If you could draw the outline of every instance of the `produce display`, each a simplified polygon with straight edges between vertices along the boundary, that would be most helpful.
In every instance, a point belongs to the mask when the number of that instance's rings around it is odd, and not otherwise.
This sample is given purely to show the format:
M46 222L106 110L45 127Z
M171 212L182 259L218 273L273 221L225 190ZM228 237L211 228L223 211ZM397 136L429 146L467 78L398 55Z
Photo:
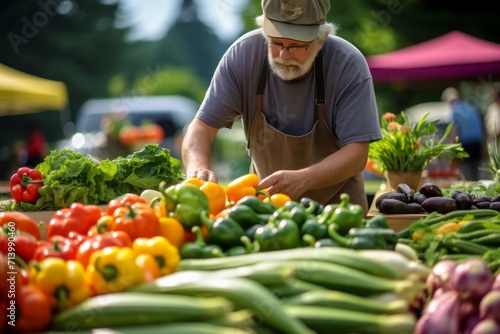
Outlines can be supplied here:
M445 212L436 207L402 231L394 232L383 214L366 219L362 209L343 193L339 203L322 205L308 198L293 202L286 194L272 194L256 190L259 180L256 174L247 174L233 180L226 186L197 179L155 181L140 192L125 192L100 205L75 201L57 210L48 222L37 222L21 211L0 211L0 279L9 283L0 289L1 328L8 333L91 333L98 331L118 333L331 333L410 334L414 333L485 334L498 329L497 300L500 265L498 258L500 212L492 208L468 207L461 207ZM422 194L430 198L447 198L446 191L428 183L417 194L401 183L397 193L381 201L397 200L406 205ZM43 172L44 185L51 184L49 172ZM153 151L160 153L153 144L140 154ZM133 174L143 176L144 169L138 167ZM470 197L488 196L475 192Z

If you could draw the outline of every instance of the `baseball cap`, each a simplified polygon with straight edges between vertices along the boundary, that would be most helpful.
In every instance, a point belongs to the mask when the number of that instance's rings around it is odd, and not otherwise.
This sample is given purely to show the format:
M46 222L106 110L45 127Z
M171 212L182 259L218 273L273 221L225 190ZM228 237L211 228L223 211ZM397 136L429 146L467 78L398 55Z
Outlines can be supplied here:
M272 37L284 38L307 42L316 38L319 26L326 22L326 16L330 9L330 0L262 0L262 7L264 15L263 29L265 34Z

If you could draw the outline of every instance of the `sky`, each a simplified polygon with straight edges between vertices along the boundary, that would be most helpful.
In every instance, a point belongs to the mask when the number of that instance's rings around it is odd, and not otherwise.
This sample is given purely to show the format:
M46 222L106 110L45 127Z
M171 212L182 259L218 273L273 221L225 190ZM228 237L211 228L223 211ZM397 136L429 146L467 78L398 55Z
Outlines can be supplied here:
M130 23L136 26L129 38L131 39L157 40L162 37L169 27L173 24L179 13L182 0L122 0L124 7L123 7L129 17ZM226 41L231 41L237 38L241 33L243 25L238 16L239 11L248 0L195 0L195 3L199 5L198 13L201 20L210 27L219 38Z

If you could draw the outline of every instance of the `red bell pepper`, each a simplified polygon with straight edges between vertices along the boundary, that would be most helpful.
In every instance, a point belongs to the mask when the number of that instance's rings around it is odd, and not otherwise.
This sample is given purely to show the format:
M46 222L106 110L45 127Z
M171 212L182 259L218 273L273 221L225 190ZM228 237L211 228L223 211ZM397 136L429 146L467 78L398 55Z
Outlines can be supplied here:
M63 208L58 210L52 217L47 227L47 237L49 240L52 236L57 235L67 237L70 232L86 235L91 226L95 225L98 219L104 214L104 210L96 205L84 205L76 202L71 204L69 208Z
M11 226L15 228L15 230L25 232L31 234L35 239L40 240L41 236L40 230L38 225L35 221L25 214L21 212L13 211L8 211L4 212L0 212L0 228L7 226Z
M131 193L127 193L127 194L111 200L108 203L106 211L107 215L108 215L112 216L115 210L120 207L125 207L132 204L138 203L142 203L147 204L147 201L143 198L138 195Z
M55 257L60 258L64 260L74 260L76 257L76 253L78 245L74 240L57 235L52 236L48 242L41 242L35 251L33 257L36 261L40 261L46 258L51 257Z
M32 285L24 285L15 293L18 294L15 306L16 308L16 312L12 323L16 326L7 325L10 330L14 333L34 333L43 331L49 328L52 318L51 302L48 296L40 289Z
M38 240L30 234L14 229L8 226L6 226L0 229L0 252L6 255L10 256L11 254L15 254L15 260L21 267L25 267L28 262L33 259L34 252L38 246Z
M14 174L13 174L10 180L10 189L12 197L16 203L25 202L35 204L36 202L41 196L39 192L39 188L43 186L43 177L40 171L36 169L31 169L28 167L22 167Z
M110 232L112 233L99 234L89 237L84 241L80 245L77 250L76 259L86 268L88 264L90 256L94 251L102 249L109 246L130 247L132 243L130 237L124 232L120 231Z

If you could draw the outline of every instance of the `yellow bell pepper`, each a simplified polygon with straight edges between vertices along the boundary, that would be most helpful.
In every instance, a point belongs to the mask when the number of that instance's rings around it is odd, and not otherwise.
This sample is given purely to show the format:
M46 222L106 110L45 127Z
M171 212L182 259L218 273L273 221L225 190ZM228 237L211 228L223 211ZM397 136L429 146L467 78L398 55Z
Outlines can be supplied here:
M274 194L269 197L266 197L263 201L263 202L272 204L278 208L282 207L288 202L293 200L287 195L282 193L276 193L278 194Z
M157 236L152 238L141 238L135 239L132 245L132 248L136 254L149 254L153 256L157 262L160 269L160 273L162 276L167 275L175 271L180 261L180 256L178 248L173 245L165 238L161 236Z
M107 293L118 292L123 291L129 288L143 283L144 277L142 272L136 262L136 254L132 248L124 247L110 246L93 252L90 258L89 263L85 275L85 280L88 285L95 294L99 295Z
M70 308L86 300L90 295L90 291L86 285L84 280L85 270L82 264L75 260L70 260L66 261L60 258L52 257L48 257L39 262L34 262L30 265L29 272L29 282L43 291L51 300L52 306L60 311Z
M180 248L185 241L185 232L184 228L180 222L176 219L172 217L159 217L160 227L160 235L164 237L173 245L177 248Z

